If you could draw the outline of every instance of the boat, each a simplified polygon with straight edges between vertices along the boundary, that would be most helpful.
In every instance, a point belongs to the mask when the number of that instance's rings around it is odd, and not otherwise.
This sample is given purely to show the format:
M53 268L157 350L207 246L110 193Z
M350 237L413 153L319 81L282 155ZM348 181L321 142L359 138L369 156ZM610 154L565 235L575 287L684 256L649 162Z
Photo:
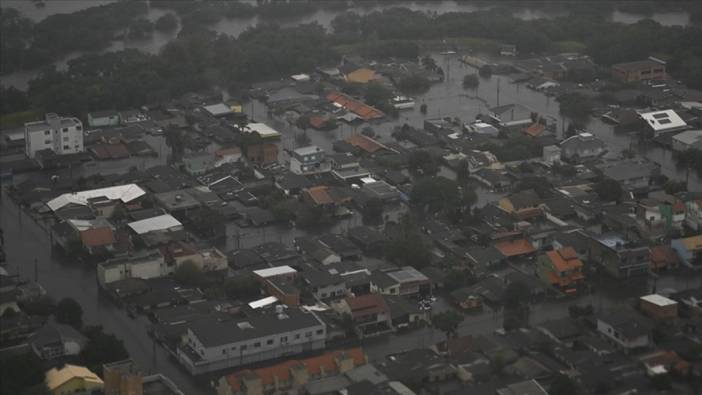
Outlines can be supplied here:
M404 96L397 96L392 99L392 104L394 108L400 110L413 108L415 106L415 102L413 98Z

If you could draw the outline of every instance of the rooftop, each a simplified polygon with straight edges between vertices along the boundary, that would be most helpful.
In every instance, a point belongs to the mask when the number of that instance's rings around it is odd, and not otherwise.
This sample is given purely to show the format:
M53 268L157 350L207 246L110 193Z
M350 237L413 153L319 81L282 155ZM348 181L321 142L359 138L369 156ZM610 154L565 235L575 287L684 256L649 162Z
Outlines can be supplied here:
M668 306L677 304L677 302L661 295L657 294L652 294L650 295L642 296L640 299L660 307Z
M280 266L253 271L254 274L262 278L266 278L276 276L297 273L295 269L289 266L285 265L284 266Z
M128 226L138 234L140 235L154 231L167 230L177 227L182 227L182 224L175 218L169 214L166 214L155 217L149 218L142 220L128 223Z
M81 366L66 364L61 369L53 368L46 373L46 383L48 388L52 391L58 388L73 378L79 378L83 380L97 384L103 384L103 382L97 375L86 368Z
M413 267L409 266L405 266L400 270L386 273L388 276L399 283L405 283L419 281L429 281L428 277Z
M683 128L687 126L684 120L673 110L664 110L662 111L655 111L640 114L641 118L656 132Z
M262 139L280 137L281 135L280 133L269 126L263 123L250 123L244 127L244 131L249 133L254 132L258 133Z
M75 204L84 206L88 204L88 200L97 197L105 197L111 200L119 200L123 203L127 203L140 197L147 193L136 184L127 184L123 185L110 187L63 194L49 201L47 205L52 211L56 211L70 204Z

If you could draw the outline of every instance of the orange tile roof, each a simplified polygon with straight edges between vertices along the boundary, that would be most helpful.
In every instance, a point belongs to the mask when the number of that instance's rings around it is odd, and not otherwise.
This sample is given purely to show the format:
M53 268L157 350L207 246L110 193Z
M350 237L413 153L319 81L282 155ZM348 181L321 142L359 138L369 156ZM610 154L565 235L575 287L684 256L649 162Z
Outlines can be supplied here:
M361 68L346 74L346 81L354 83L367 83L374 80L378 78L376 74L373 70L366 68Z
M347 297L345 300L349 306L353 317L364 316L371 314L375 314L388 311L388 307L382 295L372 293L354 297Z
M658 246L653 246L650 250L650 257L651 263L654 268L659 268L667 266L676 264L678 261L678 257L675 251L669 246L660 245Z
M361 134L355 134L346 139L345 141L350 144L361 149L362 150L372 154L386 147L375 140L371 138Z
M328 100L344 107L366 121L383 117L384 113L377 109L339 92L332 92L327 95L327 100Z
M572 247L566 247L559 250L553 250L546 253L548 257L558 272L562 272L580 268L583 266L583 263L578 259L576 254Z
M80 237L83 244L87 247L95 247L109 245L114 242L114 235L112 230L108 227L101 227L99 228L93 228L85 230L80 232Z
M542 124L537 122L538 123L534 123L527 128L526 127L525 133L530 136L532 137L536 137L542 134L546 127Z
M241 388L241 379L246 376L254 376L260 378L264 387L272 385L276 377L281 381L289 381L291 368L301 365L305 367L310 375L319 375L323 369L326 374L333 373L337 371L336 359L342 355L346 355L353 359L355 367L366 363L366 358L362 349L357 347L352 349L331 351L318 356L300 360L289 360L270 366L254 370L245 370L230 374L224 377L234 393L238 392Z
M505 257L510 257L529 254L534 252L536 250L529 241L525 239L517 239L519 240L507 241L503 241L496 244L495 246Z
M329 192L329 187L325 186L314 186L316 187L307 188L305 191L315 204L320 205L331 204L335 202L335 201Z

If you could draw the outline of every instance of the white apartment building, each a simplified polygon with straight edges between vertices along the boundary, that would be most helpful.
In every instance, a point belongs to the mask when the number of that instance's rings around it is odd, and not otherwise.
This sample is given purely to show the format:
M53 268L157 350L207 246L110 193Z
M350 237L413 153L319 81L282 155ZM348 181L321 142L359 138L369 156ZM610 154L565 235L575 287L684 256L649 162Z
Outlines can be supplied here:
M25 123L25 149L26 155L30 158L34 158L37 152L43 150L48 149L59 155L78 153L84 151L84 136L83 126L80 120L76 118L59 117L56 113L47 113L44 120Z
M295 309L282 310L278 307L278 311L256 315L243 319L224 320L216 317L205 318L189 323L183 342L178 349L178 358L190 373L195 375L273 359L292 356L324 348L326 344L326 326L314 313Z

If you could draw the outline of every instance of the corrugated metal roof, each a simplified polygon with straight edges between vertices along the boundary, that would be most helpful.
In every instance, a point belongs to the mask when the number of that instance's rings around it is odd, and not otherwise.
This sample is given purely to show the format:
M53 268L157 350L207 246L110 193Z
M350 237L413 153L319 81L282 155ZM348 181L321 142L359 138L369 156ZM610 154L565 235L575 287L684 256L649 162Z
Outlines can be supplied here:
M121 200L124 204L145 195L145 191L135 184L127 184L123 185L110 187L63 194L48 202L47 205L52 211L56 211L70 204L87 205L89 199L100 197L105 197L111 200Z
M153 231L164 230L169 229L174 227L183 226L179 221L169 214L165 214L160 216L149 218L142 220L129 223L127 225L139 235Z
M284 266L280 266L253 271L252 272L260 277L265 278L279 275L295 273L298 272L293 268L289 266L285 265Z

